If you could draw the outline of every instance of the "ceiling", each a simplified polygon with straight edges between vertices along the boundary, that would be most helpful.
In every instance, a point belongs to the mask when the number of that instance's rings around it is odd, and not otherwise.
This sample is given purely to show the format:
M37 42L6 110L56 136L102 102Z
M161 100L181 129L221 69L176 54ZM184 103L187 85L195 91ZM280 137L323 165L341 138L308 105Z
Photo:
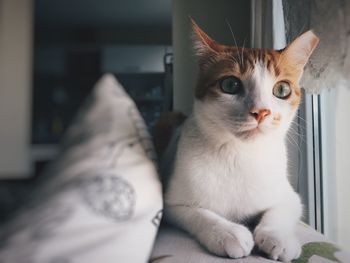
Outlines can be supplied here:
M60 26L106 26L146 26L171 27L171 18L172 14L171 7L171 0L35 0L35 16L36 22L43 26L51 25Z

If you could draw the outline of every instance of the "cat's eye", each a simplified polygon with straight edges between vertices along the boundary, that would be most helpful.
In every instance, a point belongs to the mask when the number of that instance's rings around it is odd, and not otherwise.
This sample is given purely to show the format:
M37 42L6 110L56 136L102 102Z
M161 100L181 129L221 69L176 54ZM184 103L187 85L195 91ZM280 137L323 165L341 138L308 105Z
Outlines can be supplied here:
M240 79L234 76L230 76L225 78L220 81L220 87L223 92L226 93L234 95L240 92L242 88L242 83Z
M290 86L287 82L281 81L276 84L273 89L273 95L277 97L278 98L283 99L287 99L290 95L292 91Z

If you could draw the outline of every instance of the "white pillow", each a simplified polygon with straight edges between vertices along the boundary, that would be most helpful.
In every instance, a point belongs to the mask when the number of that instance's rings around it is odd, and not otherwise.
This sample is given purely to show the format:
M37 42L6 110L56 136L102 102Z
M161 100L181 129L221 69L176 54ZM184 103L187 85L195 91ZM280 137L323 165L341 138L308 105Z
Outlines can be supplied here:
M14 220L2 228L0 255L0 263L32 262L37 263L70 263L147 262L153 245L161 215L162 203L161 187L155 167L153 145L144 123L134 103L121 86L112 75L105 75L97 84L89 101L80 112L76 121L69 130L64 141L61 154L44 175L45 180L38 189L27 207L16 216Z

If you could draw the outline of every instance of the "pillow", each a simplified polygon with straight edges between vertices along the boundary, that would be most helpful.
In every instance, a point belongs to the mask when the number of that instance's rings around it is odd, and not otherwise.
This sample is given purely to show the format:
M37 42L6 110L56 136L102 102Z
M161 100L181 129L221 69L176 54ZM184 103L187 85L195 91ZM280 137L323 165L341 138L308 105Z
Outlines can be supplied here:
M0 233L0 263L28 262L44 263L109 262L147 262L154 242L161 215L162 203L161 186L157 176L152 140L134 103L114 77L106 74L96 85L90 98L78 115L76 121L69 129L62 145L60 155L47 170L43 176L44 180L36 190L29 203L13 220L3 227Z

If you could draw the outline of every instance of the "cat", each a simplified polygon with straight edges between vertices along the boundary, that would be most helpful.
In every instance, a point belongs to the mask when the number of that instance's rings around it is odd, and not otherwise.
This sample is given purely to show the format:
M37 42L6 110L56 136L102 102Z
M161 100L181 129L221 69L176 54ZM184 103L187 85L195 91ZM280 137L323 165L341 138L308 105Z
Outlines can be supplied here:
M185 230L210 252L219 256L238 258L248 256L255 245L271 259L287 262L299 257L301 250L295 231L302 214L302 205L299 197L288 181L285 136L296 113L301 97L299 83L305 65L320 39L311 31L307 31L282 50L244 48L219 44L212 39L191 19L194 49L197 56L199 71L192 114L186 119L180 132L172 174L165 193L165 220ZM259 220L254 229L248 229L247 222L259 216Z

